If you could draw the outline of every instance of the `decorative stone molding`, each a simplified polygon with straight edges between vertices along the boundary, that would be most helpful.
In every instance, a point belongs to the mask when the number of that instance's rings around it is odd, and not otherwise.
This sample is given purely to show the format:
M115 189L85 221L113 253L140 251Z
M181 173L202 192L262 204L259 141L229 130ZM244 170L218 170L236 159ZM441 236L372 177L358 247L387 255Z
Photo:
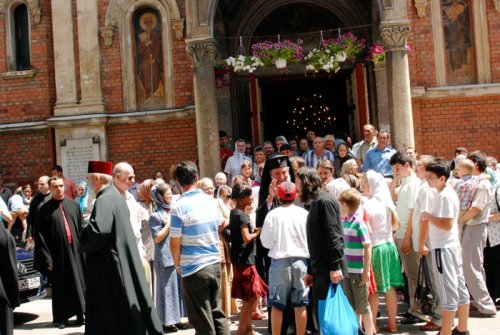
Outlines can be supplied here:
M480 97L487 96L496 95L500 94L500 84L482 84L478 85L470 85L454 86L434 87L430 88L420 87L412 87L412 97L415 98L430 99L445 98L468 97Z
M34 23L39 24L41 20L41 11L40 7L39 2L38 0L24 0L28 8L28 11L32 14L33 20ZM5 13L5 12L15 0L0 0L0 13Z
M408 21L393 21L389 22L382 22L380 25L381 36L387 49L402 49L406 50L406 45L407 39L410 33L411 29Z
M184 36L184 24L185 20L183 19L174 19L176 20L172 20L172 28L175 34L176 39L178 40L182 40Z
M113 37L114 29L113 27L102 27L104 28L99 28L100 33L102 38L103 38L105 46L109 47L110 46L112 45L112 41Z
M427 0L414 0L414 5L417 10L417 16L420 18L422 18L426 16L426 10L428 2Z
M3 73L0 75L5 79L11 79L26 78L30 78L34 76L35 75L37 71L33 69L29 69L31 70L15 71L11 71Z
M215 59L217 48L215 40L205 40L198 42L194 41L192 42L188 42L187 49L188 54L192 57L194 67L206 65L215 65Z
M493 0L494 5L495 9L495 10L500 12L500 0Z

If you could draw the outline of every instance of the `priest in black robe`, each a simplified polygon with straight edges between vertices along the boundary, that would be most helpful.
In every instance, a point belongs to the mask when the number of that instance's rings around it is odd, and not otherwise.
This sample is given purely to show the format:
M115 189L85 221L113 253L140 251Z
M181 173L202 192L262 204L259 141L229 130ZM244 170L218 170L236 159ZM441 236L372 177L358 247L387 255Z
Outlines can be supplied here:
M86 274L87 286L87 295L86 334L91 335L131 334L150 335L162 334L162 328L147 284L130 222L129 210L124 199L112 183L112 166L111 162L90 161L88 170L89 194L96 193L96 200L88 224L83 226L80 242L80 250L86 254L87 270Z
M32 238L36 229L36 220L38 216L38 212L41 207L44 204L52 198L50 192L49 181L50 177L46 176L41 176L38 180L37 184L39 193L34 196L30 202L29 213L27 219L27 231L26 238Z
M19 286L17 269L16 250L15 240L11 234L5 229L3 222L0 221L0 335L13 335L13 311L15 307L19 306ZM1 210L2 206L0 206L0 215L4 218L10 220L12 219L9 212ZM0 201L3 202L3 201L0 197Z
M49 182L52 198L39 208L37 219L37 228L35 234L35 262L38 269L49 278L52 284L52 302L53 322L60 328L66 327L68 319L76 315L78 324L82 324L85 310L85 295L84 262L83 256L78 251L79 239L82 216L79 206L75 201L64 196L64 180L60 177L51 177Z

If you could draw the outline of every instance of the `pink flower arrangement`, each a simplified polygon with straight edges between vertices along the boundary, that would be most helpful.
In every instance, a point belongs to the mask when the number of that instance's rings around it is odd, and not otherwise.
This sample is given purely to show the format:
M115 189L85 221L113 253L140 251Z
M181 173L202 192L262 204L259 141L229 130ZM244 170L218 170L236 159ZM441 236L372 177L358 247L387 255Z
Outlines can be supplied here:
M298 38L297 42L293 42L289 40L285 40L278 42L265 41L261 42L254 43L252 46L252 55L261 59L265 66L269 66L275 64L277 59L283 59L290 63L296 63L300 62L303 58L303 51L302 46L304 41Z
M367 56L366 60L370 60L375 64L379 64L385 61L385 52L384 47L378 44L374 44L376 45L371 46L368 52L368 56Z

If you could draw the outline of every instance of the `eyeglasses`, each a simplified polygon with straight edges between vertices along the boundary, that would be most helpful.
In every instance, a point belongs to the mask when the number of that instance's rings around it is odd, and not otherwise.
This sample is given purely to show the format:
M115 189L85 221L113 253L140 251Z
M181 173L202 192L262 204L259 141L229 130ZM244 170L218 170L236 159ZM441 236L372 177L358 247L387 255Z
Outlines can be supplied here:
M128 181L132 181L135 180L135 175L132 175L127 178L126 175L125 177ZM123 174L120 175L124 176Z

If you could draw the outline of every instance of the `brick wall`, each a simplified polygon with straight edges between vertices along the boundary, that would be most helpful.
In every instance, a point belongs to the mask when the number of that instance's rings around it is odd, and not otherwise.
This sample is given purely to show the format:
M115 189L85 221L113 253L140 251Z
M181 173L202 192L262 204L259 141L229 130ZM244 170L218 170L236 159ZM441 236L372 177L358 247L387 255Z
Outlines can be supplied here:
M430 12L430 4L427 5L426 16L422 18L418 17L416 9L414 6L413 0L408 0L408 20L410 20L411 30L407 43L410 49L408 55L410 74L411 86L417 86L432 87L436 86L436 76L434 54L434 48Z
M113 36L113 42L111 46L105 46L103 39L99 37L101 52L102 76L103 80L102 87L106 110L112 113L119 113L123 112L122 68L120 52L120 35L118 31L114 31ZM193 79L191 64L191 60L186 50L186 45L184 39L178 41L172 29L170 43L169 47L171 51L172 58L174 89L174 108L183 107L194 104ZM99 26L104 27L109 0L103 0L98 2L99 18ZM185 1L179 0L178 4L181 17L185 19Z
M168 175L168 170L171 164L176 164L187 159L195 161L197 157L195 122L194 118L185 119L150 123L139 123L123 125L113 125L108 127L108 144L109 160L115 163L125 160L134 166L138 182L151 177L156 170L161 170L165 176Z
M466 147L469 151L479 149L490 155L500 158L500 147L498 143L498 135L500 131L500 96L490 97L467 98L463 97L440 99L413 99L413 111L415 123L415 139L418 152L442 156L448 159L453 157L455 148L461 146Z
M48 129L43 130L4 134L0 134L1 151L0 170L3 173L4 183L13 190L18 186L24 184L29 183L33 186L39 176L49 174L52 167L49 156L48 135Z
M500 32L500 17L494 7L494 1L486 1L485 3L486 7L488 24L489 38L490 52L491 66L492 82L500 82L500 35L497 33Z
M51 111L55 102L55 87L52 39L51 14L50 0L39 0L41 11L41 20L39 24L34 23L31 17L31 61L32 67L36 72L35 77L27 78L4 79L0 77L0 123L9 123L35 121L45 120L51 115ZM4 73L10 70L7 66L6 57L6 36L5 15L0 15L0 73Z

